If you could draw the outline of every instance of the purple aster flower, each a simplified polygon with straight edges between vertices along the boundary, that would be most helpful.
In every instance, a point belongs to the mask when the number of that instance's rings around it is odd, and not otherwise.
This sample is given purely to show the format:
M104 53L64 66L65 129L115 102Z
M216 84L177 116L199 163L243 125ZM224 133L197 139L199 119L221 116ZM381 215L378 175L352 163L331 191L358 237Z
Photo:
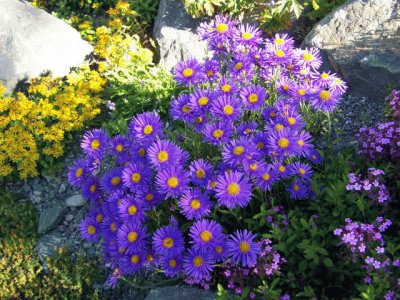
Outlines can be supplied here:
M191 180L192 183L197 186L202 186L206 185L213 172L213 167L209 162L202 159L199 159L192 162L189 167L190 168Z
M99 239L101 235L101 231L98 223L95 218L96 217L90 216L88 216L80 223L79 228L81 236L85 239L90 242L97 242Z
M267 154L269 150L268 150L267 146L269 134L265 132L258 132L254 135L253 140L253 141L256 145L258 151L263 154Z
M216 186L216 194L218 201L219 206L224 205L229 208L233 208L237 206L244 207L250 202L252 194L252 187L247 178L240 172L234 171L230 173L226 172L222 175L218 176Z
M169 109L170 114L174 120L181 120L185 122L190 122L193 117L193 110L190 106L189 103L190 99L190 95L186 94L181 94L176 98L172 100L170 106L170 111Z
M115 217L119 216L118 215L118 208L121 203L123 198L125 197L125 193L121 190L115 192L110 194L109 196L105 198L106 202L105 201L105 206L110 214L114 214Z
M322 162L322 158L320 154L318 153L320 152L314 151L310 151L310 153L306 156L315 164L320 164Z
M92 176L88 178L87 179L83 184L82 187L82 196L92 201L94 201L98 199L101 195L99 182L97 178L93 176Z
M287 190L290 194L290 196L292 199L301 200L305 198L307 196L308 190L307 186L299 180L298 179L294 179L296 180L287 188Z
M121 203L118 207L119 213L120 218L125 222L141 224L143 222L145 218L145 214L142 202L137 201L135 197L129 195L122 199Z
M314 145L311 143L312 139L311 135L308 132L304 131L300 131L296 139L296 148L297 148L296 152L301 156L308 157L313 151Z
M154 140L158 137L159 138L163 138L163 125L158 114L154 112L146 112L136 116L131 120L129 124L130 130L134 137L140 140Z
M141 202L144 208L147 209L152 209L156 207L164 198L151 187L147 187L147 188L141 191L138 191L135 196L136 201Z
M259 158L259 153L256 146L249 137L241 137L237 140L233 140L228 144L223 147L222 153L223 161L229 165L234 166L238 164L242 164L244 160L250 160Z
M299 66L302 68L309 68L318 69L322 64L322 60L321 58L319 49L315 48L311 47L313 48L300 49L296 49L294 57L294 64Z
M89 171L87 167L87 163L85 159L79 159L75 161L74 161L73 165L68 167L68 180L71 185L72 186L80 188L86 179L89 174Z
M129 150L130 154L130 160L136 162L140 161L140 162L144 163L148 163L147 158L147 152L149 147L152 143L152 141L143 142L134 141L136 142L133 142Z
M256 183L259 188L265 191L269 191L274 183L278 181L279 175L277 171L271 165L267 165L262 169L260 170L257 177L256 178Z
M295 81L292 79L286 76L281 76L277 82L276 84L277 86L277 92L279 92L279 94L288 96L291 90L293 90L293 89L295 85Z
M121 156L126 153L130 146L130 142L129 139L124 136L118 135L117 135L112 138L111 138L109 142L109 146L110 154L114 155Z
M262 115L266 121L266 122L271 123L276 123L278 119L279 115L279 112L277 108L275 107L268 107L268 106L262 111Z
M293 48L295 43L294 39L292 38L287 34L281 34L277 33L271 40L271 43L279 47L284 48ZM274 2L276 1L272 1L270 2Z
M162 256L160 260L160 265L165 274L166 277L175 277L179 274L182 269L182 259L180 254L174 254L176 255L166 256Z
M179 202L179 206L181 209L182 213L188 220L197 219L207 216L210 212L212 205L207 194L202 192L199 188L191 188L185 192L185 193L181 198Z
M310 102L312 107L316 109L320 110L324 112L330 112L334 110L339 103L340 101L340 94L336 91L329 90L325 89L322 89L318 90L313 94Z
M232 124L231 122L222 121L218 121L220 122L209 123L205 125L202 131L203 134L206 141L213 145L218 145L221 143L225 143L230 140L229 139L233 133L233 129Z
M103 235L105 240L110 241L115 240L117 237L117 232L121 225L121 224L116 218L108 216L109 217L105 217L103 222L101 226L102 232Z
M289 171L291 174L299 176L302 180L310 180L313 174L312 168L307 164L300 162L295 162L288 166Z
M240 101L237 99L229 95L221 95L214 101L211 107L210 112L214 117L223 119L229 121L234 121L239 119L241 115L242 111L242 107Z
M159 170L173 165L179 165L182 153L183 153L182 149L172 142L168 140L157 140L150 146L147 152L148 157L151 164L153 166Z
M213 102L214 98L214 93L208 90L197 89L197 90L190 95L189 107L192 109L195 114L200 115L198 114L203 114L207 111L208 111Z
M180 255L184 250L184 239L182 234L176 226L169 225L167 226L163 226L158 229L153 235L153 248L156 253L157 254L165 256Z
M247 25L240 24L242 25L239 25L238 29L235 33L235 41L241 44L249 46L256 46L260 45L263 41L262 37L262 33L259 29L252 25L246 24Z
M237 78L238 79L246 78L251 81L253 73L253 66L250 58L247 54L243 53L239 53L239 54L234 55L233 59L229 67L229 71L228 71L231 75L232 76Z
M209 252L193 248L195 249L188 249L186 253L183 257L183 268L185 275L189 276L196 280L200 280L205 278L210 275L213 269L212 263L214 263L213 258Z
M179 84L182 84L187 86L191 85L195 85L201 82L205 79L203 67L196 59L190 58L185 61L177 64L174 70L174 77L175 81Z
M251 110L256 111L261 107L264 105L265 101L269 96L263 87L258 85L252 85L245 87L241 90L240 95L244 104L246 108Z
M296 140L293 135L292 131L288 129L283 129L283 130L271 132L271 133L268 140L268 148L270 149L270 153L271 155L276 157L281 158L288 155L292 155L295 154L295 150Z
M83 139L81 143L81 147L85 153L89 156L97 158L102 158L107 147L107 138L108 140L107 134L104 130L100 129L94 129L90 131L89 131L84 134Z
M127 253L122 257L120 267L121 265L121 272L124 274L130 275L137 274L142 268L145 261L144 253L139 250L141 249L138 249L129 254Z
M217 243L212 252L214 257L215 261L219 262L220 261L224 261L228 255L228 251L227 240L225 235L223 235L223 237L219 239L218 243Z
M242 167L245 174L248 174L249 177L255 177L259 176L267 165L264 161L256 160L247 160L247 159L243 161L243 163Z
M283 179L287 178L291 176L290 172L288 170L287 165L286 165L281 161L277 161L279 162L274 162L273 165L274 169L276 170L279 175L280 178Z
M123 169L122 173L122 177L123 185L131 191L134 192L144 189L150 184L152 179L152 175L151 170L141 163L139 162L137 163L129 163L129 165Z
M203 30L199 32L202 38L212 41L222 42L227 42L231 38L232 38L236 30L237 21L228 16L220 15L216 15L214 20L213 20L207 24L203 24Z
M235 95L239 90L239 88L237 86L237 84L232 78L222 77L220 80L219 84L217 86L217 90L220 95Z
M216 81L219 77L220 67L220 63L218 60L214 59L209 59L205 61L204 65L204 69L206 77L208 81L212 82Z
M241 263L243 267L250 267L254 266L257 262L257 258L261 251L260 247L258 243L254 242L256 235L250 232L246 230L241 231L237 230L234 234L230 235L229 239L227 243L229 256L231 257L234 262L238 264Z
M294 107L290 107L289 109L285 110L282 114L282 118L284 121L284 126L293 130L298 130L304 127L304 123L301 116Z
M171 197L176 198L184 193L190 180L189 173L178 166L171 166L167 168L158 172L156 178L156 185L157 189L161 194L165 194L167 197Z
M236 129L237 134L240 135L249 136L253 136L257 131L258 123L254 121L249 121L251 122L244 122L239 125Z
M216 247L223 235L222 229L221 225L214 221L210 220L202 219L204 220L199 220L194 223L190 228L189 235L192 240L191 242L195 248L200 249L206 250L208 249L212 249Z
M289 95L294 102L297 103L308 100L311 96L312 94L312 90L311 85L310 85L306 83L303 82L299 83L292 85L289 91Z
M126 249L126 253L133 253L140 250L145 248L147 244L147 239L146 228L141 226L141 224L137 223L133 223L129 222L122 223L124 224L118 229L117 234L117 243L120 248Z
M122 168L115 168L104 174L101 178L101 185L104 190L105 191L109 194L111 193L122 189Z

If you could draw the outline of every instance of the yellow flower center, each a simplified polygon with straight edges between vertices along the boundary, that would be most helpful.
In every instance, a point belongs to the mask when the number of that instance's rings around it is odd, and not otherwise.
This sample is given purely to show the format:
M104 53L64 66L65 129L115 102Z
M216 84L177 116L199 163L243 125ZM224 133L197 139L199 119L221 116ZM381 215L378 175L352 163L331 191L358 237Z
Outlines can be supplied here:
M124 150L124 148L122 144L118 144L115 148L116 151L120 153Z
M98 139L94 139L91 143L91 148L95 150L99 149L100 145L101 145L99 140Z
M91 193L95 193L97 188L98 187L94 184L90 186L90 191Z
M168 186L172 188L176 188L178 186L179 182L178 178L176 177L170 177L167 182Z
M129 232L128 236L127 237L128 241L132 243L136 241L138 237L138 236L137 232Z
M153 262L154 258L153 255L149 254L146 256L146 260L150 262Z
M185 105L183 105L182 108L182 112L184 113L188 113L192 110L191 109L189 106Z
M144 156L146 152L144 148L141 148L138 150L139 156L143 157Z
M118 252L121 254L124 254L126 252L126 248L118 248Z
M299 89L298 91L298 95L303 96L305 95L305 90L303 89Z
M196 119L196 123L199 124L203 122L203 118L201 117L197 117Z
M146 201L150 201L149 202L153 200L154 199L154 195L152 193L148 193L145 197Z
M136 183L140 182L141 178L141 175L138 173L136 172L132 174L131 179L132 181Z
M238 62L237 64L236 62L234 69L238 71L238 70L242 69L243 65L243 63L242 62Z
M288 91L289 89L289 85L285 84L282 86L283 90Z
M312 155L312 159L316 160L314 159L318 158L314 155Z
M207 97L202 97L198 99L198 103L200 106L204 106L208 104L209 101Z
M280 58L284 57L285 55L284 51L283 51L279 49L280 50L275 51L275 55Z
M244 241L242 241L241 243L240 241L239 248L242 253L246 253L250 251L250 244L248 242Z
M193 263L195 267L199 267L203 265L203 258L199 256L197 256L193 259Z
M75 175L78 179L79 178L83 175L83 169L82 168L78 168L75 173Z
M120 184L121 180L121 178L119 177L113 177L111 180L111 184L114 186L116 186Z
M216 182L215 181L211 181L210 185L212 188L216 188Z
M177 264L176 260L174 259L170 259L169 261L169 265L171 268L175 268Z
M281 165L278 167L279 172L283 173L284 171L285 173L285 166Z
M297 143L301 148L304 144L304 141L302 140L298 140Z
M298 185L294 184L296 185L293 185L293 189L294 191L298 191L300 189Z
M312 58L314 58L312 54L308 53L306 53L303 55L303 59L306 61L310 61L314 59Z
M191 200L190 205L191 208L195 210L199 209L201 205L200 201L196 199L192 199L194 200Z
M305 169L301 168L299 168L299 172L302 176L303 175L306 173Z
M249 134L251 131L250 127L249 129L248 127L244 132L247 134Z
M193 69L189 68L185 68L182 73L183 76L188 77L192 76L194 72Z
M251 168L249 169L253 171L257 170L258 166L256 163L252 163L254 164L250 164L249 168Z
M213 137L218 139L222 137L224 132L220 129L216 129L218 130L214 130L212 134Z
M216 27L216 31L219 33L223 33L227 31L228 29L228 25L223 23L219 24Z
M231 86L227 84L224 84L221 88L223 92L227 92L226 93L230 92L231 88Z
M132 216L136 214L137 212L137 207L134 205L132 205L128 207L128 214Z
M258 142L257 145L257 149L261 150L262 149L263 149L265 145L264 144L263 142Z
M150 135L153 131L153 127L150 125L146 125L143 130L143 133L147 135Z
M227 189L227 193L230 195L235 195L235 196L239 194L240 190L240 186L236 183L232 183L228 185Z
M217 253L221 253L223 249L222 248L221 246L217 247L216 246L215 250Z
M111 223L110 225L110 229L112 232L116 232L116 227L115 223Z
M234 147L233 151L234 155L238 156L242 155L244 151L244 147L242 146L237 146L235 147Z
M258 97L257 94L252 93L252 95L251 93L248 97L248 101L251 103L256 103L258 101Z
M163 243L163 245L164 247L169 249L173 247L174 246L174 242L172 238L168 237L166 238L164 238Z
M122 200L122 199L118 199L117 202L118 207L120 204L121 206Z
M284 43L284 40L280 38L278 38L274 40L274 44L276 45L280 45Z
M87 229L87 233L91 235L95 234L96 232L96 230L94 226L93 225L89 225Z
M291 125L294 125L296 123L296 119L292 117L288 117L290 118L287 118L287 122Z
M329 74L328 74L324 72L323 72L320 77L322 77L320 78L325 80L329 78Z
M289 145L289 140L286 138L280 138L278 141L278 146L281 148L287 148Z
M214 71L210 70L206 72L206 74L209 78L210 77L213 75L213 72Z
M164 162L168 160L169 156L167 152L165 151L160 151L157 156L157 157L160 162Z
M223 110L224 114L228 115L232 115L234 111L234 108L230 105L225 105L223 108Z
M140 260L139 255L132 255L131 259L131 263L133 264L137 264L139 261Z
M205 242L209 242L213 237L211 232L207 230L203 231L202 231L200 235L201 240Z
M330 92L325 90L324 90L320 92L319 95L320 99L324 101L326 101L330 100L331 96Z
M280 124L276 124L274 127L275 132L276 131L279 131L284 129L284 125Z
M101 223L103 220L103 215L102 214L98 214L96 217L96 219L97 223Z
M264 173L262 176L262 178L263 180L268 181L270 178L270 174L268 173Z
M201 179L202 178L206 177L205 176L205 171L203 169L199 169L197 170L196 171L196 177Z
M245 32L243 33L242 33L241 37L245 40L247 41L251 39L253 36L251 33Z

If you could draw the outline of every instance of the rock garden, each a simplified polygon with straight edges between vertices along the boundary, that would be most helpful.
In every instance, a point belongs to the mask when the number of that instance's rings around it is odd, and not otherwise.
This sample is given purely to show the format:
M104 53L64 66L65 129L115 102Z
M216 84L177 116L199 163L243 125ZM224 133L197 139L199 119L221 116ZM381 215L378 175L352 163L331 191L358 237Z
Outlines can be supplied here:
M395 0L88 0L0 0L0 299L136 299L141 300L220 299L400 299L400 3Z

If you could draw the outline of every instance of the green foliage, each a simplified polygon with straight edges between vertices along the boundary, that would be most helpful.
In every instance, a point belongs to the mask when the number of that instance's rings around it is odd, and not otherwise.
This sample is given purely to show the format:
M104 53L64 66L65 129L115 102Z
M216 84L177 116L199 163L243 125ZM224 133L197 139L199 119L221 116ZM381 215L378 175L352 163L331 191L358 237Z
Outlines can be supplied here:
M104 275L99 270L96 262L81 256L74 261L66 250L61 250L55 258L47 262L48 270L44 270L35 249L38 236L36 232L37 225L36 212L30 202L17 202L18 197L1 191L0 192L0 299L99 299L98 291L92 289L92 285L97 282L104 282Z
M216 11L216 7L219 7L227 1L225 0L183 0L183 5L184 3L185 8L190 15L195 18L198 18L202 16L212 16L214 15Z

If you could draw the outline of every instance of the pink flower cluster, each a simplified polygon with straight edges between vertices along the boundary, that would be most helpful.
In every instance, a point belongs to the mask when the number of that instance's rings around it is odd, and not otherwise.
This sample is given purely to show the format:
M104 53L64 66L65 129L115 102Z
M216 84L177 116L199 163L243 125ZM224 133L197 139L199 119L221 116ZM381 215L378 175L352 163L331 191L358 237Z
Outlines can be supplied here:
M381 204L385 203L390 200L390 195L388 189L384 183L383 176L385 174L383 170L372 168L368 168L368 174L366 178L362 178L361 175L357 175L353 173L348 173L349 180L349 184L345 187L349 191L365 191L370 199L371 199L373 203L377 203Z

